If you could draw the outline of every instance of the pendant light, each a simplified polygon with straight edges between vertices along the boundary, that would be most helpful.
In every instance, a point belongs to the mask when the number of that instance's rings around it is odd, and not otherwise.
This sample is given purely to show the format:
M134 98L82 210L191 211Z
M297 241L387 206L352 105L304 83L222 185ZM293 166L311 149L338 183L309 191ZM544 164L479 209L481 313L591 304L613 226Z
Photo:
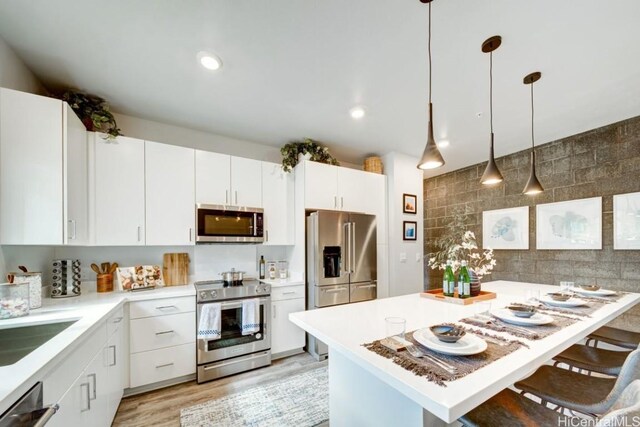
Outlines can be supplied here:
M523 191L524 194L533 195L543 192L544 190L536 175L535 162L535 150L534 127L534 94L533 89L534 83L541 78L541 72L535 72L525 76L522 83L530 85L531 101L531 157L530 155L531 169L529 179Z
M489 71L490 83L490 127L491 131L490 140L490 147L489 160L481 179L481 183L487 185L496 184L503 181L503 177L496 164L494 156L494 144L493 121L493 111L492 113L493 97L492 70L492 57L493 51L497 49L501 44L501 36L496 35L486 40L482 45L482 52L490 54L490 67Z
M431 4L432 0L419 0L423 3L428 3L429 10L428 15L428 51L429 73L429 111L428 132L427 143L420 161L417 166L420 169L424 170L437 168L443 166L445 162L438 148L433 135L433 108L431 100L432 91L431 86L432 75L431 52Z

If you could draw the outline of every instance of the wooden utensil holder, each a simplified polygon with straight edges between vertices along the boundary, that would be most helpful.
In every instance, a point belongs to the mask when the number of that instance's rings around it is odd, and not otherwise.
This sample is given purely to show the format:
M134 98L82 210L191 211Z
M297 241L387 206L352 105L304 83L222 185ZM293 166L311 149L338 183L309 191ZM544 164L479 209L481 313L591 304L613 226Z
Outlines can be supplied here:
M97 274L97 292L101 293L108 292L113 292L113 274Z

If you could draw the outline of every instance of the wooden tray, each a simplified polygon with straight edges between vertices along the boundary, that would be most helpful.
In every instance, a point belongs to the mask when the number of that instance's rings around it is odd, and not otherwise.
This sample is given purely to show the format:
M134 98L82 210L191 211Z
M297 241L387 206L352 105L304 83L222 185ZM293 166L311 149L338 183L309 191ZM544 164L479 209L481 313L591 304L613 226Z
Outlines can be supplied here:
M454 297L448 297L443 294L443 289L434 289L421 293L421 297L422 297L444 302L462 305L468 305L478 301L482 301L494 299L497 297L496 293L491 292L487 291L480 291L480 294L478 296L466 298L457 298L458 293L456 292L454 293Z

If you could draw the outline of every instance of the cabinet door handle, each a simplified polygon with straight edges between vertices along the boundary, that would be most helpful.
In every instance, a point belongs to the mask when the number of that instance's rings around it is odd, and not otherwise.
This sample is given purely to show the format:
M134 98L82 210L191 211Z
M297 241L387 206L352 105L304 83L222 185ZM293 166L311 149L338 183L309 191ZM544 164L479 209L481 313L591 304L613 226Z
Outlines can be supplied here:
M123 319L122 315L121 317L119 317L113 320L112 323L116 324L120 323Z
M225 204L229 204L229 190L225 190Z
M174 305L170 305L166 306L159 306L155 308L158 310L172 309L176 309L178 308Z
M283 295L291 295L297 293L294 291L286 291L288 292L283 292Z
M90 410L91 408L90 401L91 403L90 394L90 389L88 381L87 383L82 383L80 384L80 388L86 387L86 391L85 395L86 399L86 408L82 408L80 412L86 412Z
M69 240L75 240L77 235L76 222L75 220L69 219L68 222L70 226L68 232L68 236Z
M265 242L268 242L269 240L269 231L267 230L265 230Z
M276 316L276 306L274 305L272 306L273 310L273 317L275 320Z
M91 400L95 400L97 396L97 375L94 373L90 374L87 377L92 379L93 389L93 396L89 399Z
M338 208L337 197L338 196L334 196L334 208Z
M343 208L343 198L341 195L340 200L340 208Z
M191 243L192 239L192 229L190 226L189 231L189 240Z
M137 229L137 241L140 242L141 240L141 226L138 226Z
M238 193L236 189L235 191L235 204L237 207L238 203Z
M157 369L165 367L168 367L174 365L173 361L172 363L163 364L161 365L157 365L156 368Z
M169 330L165 331L157 332L155 334L156 336L161 335L171 334L174 333L174 330Z
M111 345L110 347L109 345L109 349L112 349L113 355L113 363L108 366L115 366L117 364L116 355L116 347L115 345Z

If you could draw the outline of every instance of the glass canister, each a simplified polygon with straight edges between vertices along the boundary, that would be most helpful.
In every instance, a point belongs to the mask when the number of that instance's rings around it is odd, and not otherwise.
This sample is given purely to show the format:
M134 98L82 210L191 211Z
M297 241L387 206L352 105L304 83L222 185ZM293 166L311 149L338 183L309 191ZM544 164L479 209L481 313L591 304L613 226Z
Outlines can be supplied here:
M29 285L30 309L40 308L42 305L42 273L38 272L28 272L24 270L19 272L13 272L8 275L9 282L18 283L28 283Z
M6 319L24 316L29 314L29 283L2 283L0 286L0 319Z
M279 278L282 279L287 279L288 277L288 262L283 260L279 261L278 262L278 268Z
M271 280L275 280L277 277L277 263L274 261L268 261L267 264L267 268L268 278Z

